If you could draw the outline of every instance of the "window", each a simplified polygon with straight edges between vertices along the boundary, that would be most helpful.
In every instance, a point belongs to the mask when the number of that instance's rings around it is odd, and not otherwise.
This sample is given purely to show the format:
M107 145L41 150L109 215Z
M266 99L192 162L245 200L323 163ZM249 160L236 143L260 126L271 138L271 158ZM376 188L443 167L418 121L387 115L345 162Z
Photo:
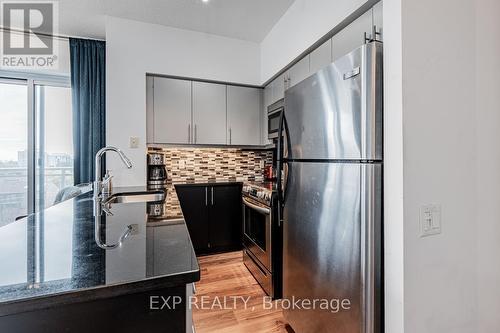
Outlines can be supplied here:
M0 227L13 221L18 217L38 211L53 205L58 192L65 187L73 185L73 152L71 94L69 78L49 75L13 75L0 72Z
M65 187L73 185L73 149L72 126L71 97L71 91L70 87L45 85L37 84L35 88L36 140L36 163L35 182L36 186L35 197L35 202L36 210L41 210L53 205L55 199L58 192Z
M28 150L28 106L28 91L27 86L24 81L6 80L0 80L0 87L0 182L0 226L13 221L17 216L26 215L28 212L28 191L27 164L25 158L21 155Z

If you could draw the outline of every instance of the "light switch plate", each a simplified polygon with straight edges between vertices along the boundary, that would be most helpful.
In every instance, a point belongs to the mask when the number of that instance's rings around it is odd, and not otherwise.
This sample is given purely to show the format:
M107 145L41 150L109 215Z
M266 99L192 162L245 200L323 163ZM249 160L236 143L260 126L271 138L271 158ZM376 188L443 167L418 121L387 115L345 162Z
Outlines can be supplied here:
M421 207L420 210L420 236L423 237L439 234L442 232L441 227L441 205L429 204Z
M130 225L131 229L131 235L135 235L139 234L139 225L137 224L132 224Z
M137 137L130 137L130 138L129 148L136 149L134 148L139 148L139 138Z

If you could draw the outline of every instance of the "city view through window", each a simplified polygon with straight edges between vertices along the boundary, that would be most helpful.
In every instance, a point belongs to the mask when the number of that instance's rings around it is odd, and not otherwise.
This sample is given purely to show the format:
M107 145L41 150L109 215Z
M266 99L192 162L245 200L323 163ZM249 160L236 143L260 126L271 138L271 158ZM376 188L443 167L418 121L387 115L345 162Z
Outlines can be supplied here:
M29 125L28 94L28 86L26 81L0 81L0 226L13 222L18 217L28 214L29 190L29 179L30 172L34 178L35 188L31 190L35 198L34 206L36 210L51 206L58 192L65 187L73 185L73 156L72 133L71 92L70 87L34 85L34 108L35 120L31 130ZM35 155L34 170L30 170L28 161L31 153ZM34 147L28 147L28 139L31 135L34 139Z

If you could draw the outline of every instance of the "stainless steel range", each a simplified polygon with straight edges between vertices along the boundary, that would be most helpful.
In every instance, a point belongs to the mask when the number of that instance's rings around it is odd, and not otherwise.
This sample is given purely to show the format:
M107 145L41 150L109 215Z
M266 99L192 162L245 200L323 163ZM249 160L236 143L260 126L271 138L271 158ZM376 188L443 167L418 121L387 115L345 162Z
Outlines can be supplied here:
M243 258L246 266L259 283L266 293L274 299L281 297L282 289L281 277L282 275L282 229L278 219L278 202L277 197L276 184L272 182L264 182L262 183L245 183L242 189L243 215Z

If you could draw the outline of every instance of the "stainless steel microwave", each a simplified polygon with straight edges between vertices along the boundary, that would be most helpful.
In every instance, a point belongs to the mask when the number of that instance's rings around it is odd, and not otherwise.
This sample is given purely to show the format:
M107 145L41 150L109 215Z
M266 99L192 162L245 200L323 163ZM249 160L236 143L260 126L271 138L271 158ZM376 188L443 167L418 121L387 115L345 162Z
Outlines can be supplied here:
M284 111L284 101L285 100L281 99L268 107L268 139L272 140L278 138L279 134L279 124L282 112Z

